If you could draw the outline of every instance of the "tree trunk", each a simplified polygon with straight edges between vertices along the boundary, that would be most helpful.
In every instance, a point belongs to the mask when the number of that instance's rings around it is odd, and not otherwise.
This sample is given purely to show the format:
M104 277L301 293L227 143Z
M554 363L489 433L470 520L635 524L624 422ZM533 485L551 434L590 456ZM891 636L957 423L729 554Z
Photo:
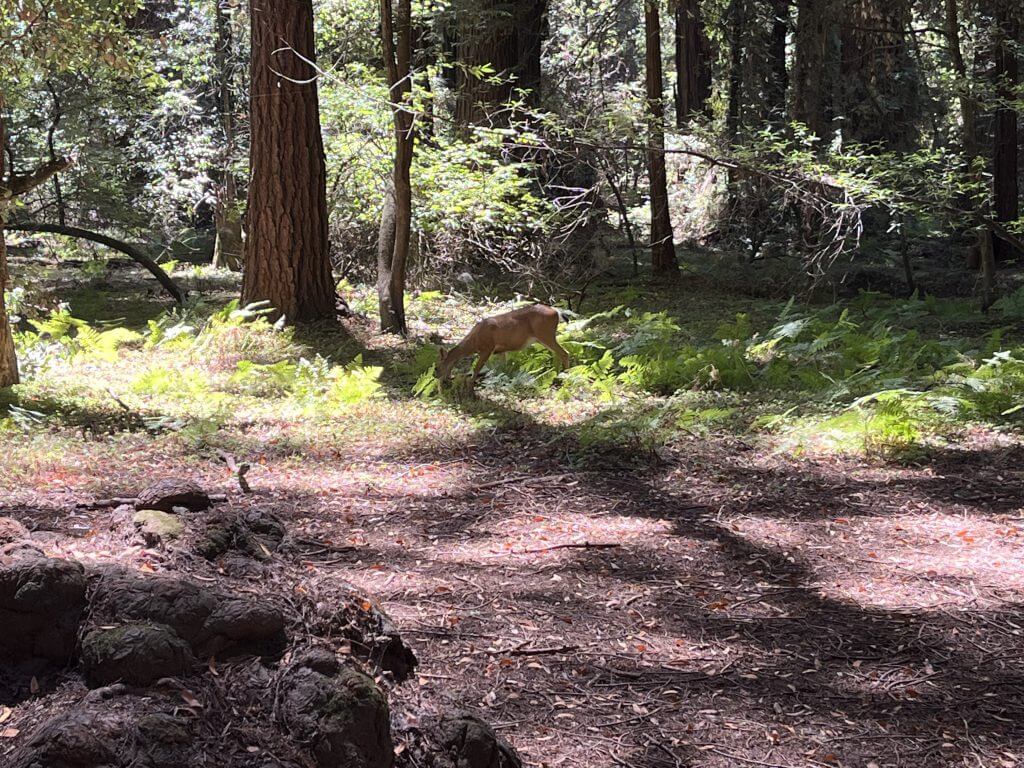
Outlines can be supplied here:
M731 0L729 7L730 31L729 35L730 55L729 82L729 97L726 121L726 133L730 143L734 143L737 138L741 119L743 92L743 74L744 48L742 39L745 26L745 0Z
M710 95L711 77L709 58L709 46L701 19L699 0L676 0L675 13L675 62L677 81L675 98L677 128L684 129L687 120L694 114L703 111Z
M4 227L8 210L9 201L3 188L6 177L5 165L6 161L6 127L3 115L5 104L3 93L0 91L0 390L20 383L16 352L13 340L12 330L7 313L4 294L9 285L9 276Z
M414 145L414 115L405 108L405 102L410 91L411 41L412 34L411 13L411 0L397 0L392 14L392 0L381 0L381 25L382 47L394 120L395 152L392 180L386 192L378 241L378 297L382 330L403 334L407 332L404 302L406 272L411 236L411 220L412 216L410 176Z
M827 114L828 101L827 50L832 24L831 0L797 0L798 15L795 37L795 52L792 81L793 91L792 119L806 125L812 134L824 139L829 131L829 122Z
M773 0L772 5L773 16L768 55L771 73L770 86L768 94L768 114L771 120L786 120L786 95L789 82L788 77L786 49L790 15L789 0Z
M234 109L231 87L231 73L228 59L233 41L228 12L219 0L213 0L215 8L216 41L215 48L215 63L219 79L218 110L224 143L221 161L222 183L217 191L215 215L216 237L213 256L213 266L237 271L241 269L244 252L237 185L232 166L235 148Z
M526 104L537 105L541 80L541 52L547 17L547 0L462 0L456 7L455 49L458 66L455 70L455 88L456 92L455 121L465 134L474 126L491 125L500 127L508 124L511 114L499 108L512 100L516 91L526 91ZM474 72L481 67L490 67L492 72L481 77Z
M886 150L904 150L916 145L916 122L918 118L919 76L910 49L912 7L910 0L854 0L848 2L841 30L841 76L837 96L837 111L843 115L842 132L845 140L878 146Z
M648 145L647 156L650 188L652 269L654 274L673 279L678 276L678 265L675 253L668 200L665 154L663 85L660 18L658 0L645 0L646 74L646 90L648 114Z
M996 35L994 55L994 71L995 87L1001 102L995 113L992 169L993 175L994 218L999 222L1015 221L1020 215L1018 115L1012 104L1020 81L1019 63L1016 53L1016 44L1019 40L1019 25L1003 2L999 3L996 15ZM994 257L997 262L1010 260L1018 255L1013 246L998 238L994 243Z
M243 303L269 301L275 316L283 315L293 322L312 321L336 317L335 296L329 254L324 155L319 119L316 70L302 59L314 61L313 9L311 0L250 0L251 28L251 77L250 112L251 130L248 232L242 294Z

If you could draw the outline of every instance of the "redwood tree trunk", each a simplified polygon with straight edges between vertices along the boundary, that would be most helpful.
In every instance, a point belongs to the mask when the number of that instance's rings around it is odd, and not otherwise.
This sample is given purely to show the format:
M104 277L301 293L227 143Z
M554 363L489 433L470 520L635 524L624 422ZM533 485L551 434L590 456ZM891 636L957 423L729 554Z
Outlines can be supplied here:
M676 100L676 124L681 130L693 114L704 110L710 94L711 72L708 58L710 51L701 18L699 0L677 0L675 8L675 63L677 79Z
M792 81L793 91L793 105L792 116L794 120L805 124L814 135L824 138L829 130L827 111L828 102L827 83L827 47L832 24L831 0L797 0L798 15L795 37L795 52Z
M668 201L665 155L663 83L660 18L658 0L645 0L646 72L646 90L648 113L648 145L647 156L650 187L652 270L654 274L672 279L678 276L678 265L675 253Z
M4 225L7 213L7 202L3 197L2 189L0 192L0 389L19 384L19 374L11 327L6 309L4 293L9 283ZM6 153L3 149L6 145L6 133L3 112L5 104L3 94L0 92L0 188L6 178Z
M299 57L314 61L313 9L311 0L250 0L251 30L251 136L246 259L242 293L243 302L269 301L276 317L282 315L295 322L320 320L335 317L335 294L329 257L324 156L319 117L315 70Z
M397 0L392 14L392 0L381 0L381 25L382 45L394 120L395 154L392 181L386 190L378 243L378 298L382 330L405 334L407 330L404 303L406 272L411 236L412 205L410 176L414 145L414 125L412 113L403 107L410 90L411 38L411 0Z
M773 0L772 5L773 13L771 34L768 55L771 74L768 110L769 116L775 120L784 120L786 115L786 95L789 82L788 78L786 48L790 14L789 0Z
M997 33L994 55L995 64L994 75L997 92L1004 101L995 112L993 148L993 194L995 219L1000 222L1015 221L1020 215L1018 116L1016 110L1005 102L1013 102L1020 81L1019 62L1017 58L1015 45L1019 37L1019 25L1004 4L1000 3L996 15ZM1013 246L998 238L994 241L994 256L997 261L1005 261L1018 255Z
M244 248L242 233L237 184L232 167L235 146L234 109L231 87L231 74L228 59L232 45L232 34L227 10L221 5L221 0L213 0L215 8L216 40L215 58L219 80L218 109L224 143L221 161L222 182L217 192L215 216L216 238L213 257L213 267L224 267L236 271L241 269Z

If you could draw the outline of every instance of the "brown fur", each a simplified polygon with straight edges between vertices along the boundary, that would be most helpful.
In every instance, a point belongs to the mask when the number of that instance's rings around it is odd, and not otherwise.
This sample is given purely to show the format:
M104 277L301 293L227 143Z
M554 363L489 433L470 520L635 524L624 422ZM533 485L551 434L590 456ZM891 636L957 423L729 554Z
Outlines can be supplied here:
M569 365L569 354L558 344L556 337L559 315L556 310L548 306L537 304L480 320L461 342L446 353L442 353L438 370L439 378L443 381L449 380L453 366L463 358L478 355L470 385L474 387L480 371L491 355L520 350L534 342L541 343L554 353L564 369Z

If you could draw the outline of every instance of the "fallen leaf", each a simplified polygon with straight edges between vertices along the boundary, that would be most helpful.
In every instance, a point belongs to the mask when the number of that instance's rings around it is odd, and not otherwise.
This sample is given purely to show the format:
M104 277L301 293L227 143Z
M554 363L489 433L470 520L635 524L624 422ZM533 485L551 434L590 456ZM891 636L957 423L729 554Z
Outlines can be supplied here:
M6 728L0 732L0 738L14 738L20 733L19 729L15 728Z

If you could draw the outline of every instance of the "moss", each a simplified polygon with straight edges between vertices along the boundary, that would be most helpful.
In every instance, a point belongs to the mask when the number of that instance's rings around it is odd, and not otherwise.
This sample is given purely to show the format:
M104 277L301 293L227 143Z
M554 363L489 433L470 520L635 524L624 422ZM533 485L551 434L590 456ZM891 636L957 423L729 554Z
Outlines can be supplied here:
M185 530L185 524L179 516L153 509L144 509L135 513L133 520L138 529L147 540L160 541L168 541L180 538Z

